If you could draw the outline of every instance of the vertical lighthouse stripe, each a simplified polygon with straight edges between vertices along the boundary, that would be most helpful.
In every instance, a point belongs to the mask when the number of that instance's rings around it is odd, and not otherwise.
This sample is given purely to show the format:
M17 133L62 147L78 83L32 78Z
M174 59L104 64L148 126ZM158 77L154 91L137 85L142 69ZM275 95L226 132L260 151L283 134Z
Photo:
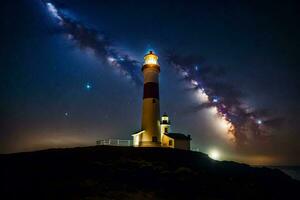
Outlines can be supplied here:
M144 99L147 98L154 98L159 99L159 88L158 83L152 82L148 82L144 84L144 93L143 97Z

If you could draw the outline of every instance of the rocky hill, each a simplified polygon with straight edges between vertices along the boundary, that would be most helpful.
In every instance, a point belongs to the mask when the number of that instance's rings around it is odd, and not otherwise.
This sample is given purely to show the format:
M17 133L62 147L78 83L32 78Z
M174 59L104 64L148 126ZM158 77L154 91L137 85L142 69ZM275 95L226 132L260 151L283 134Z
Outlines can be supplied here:
M300 184L279 170L264 168L254 168L244 164L226 161L213 161L205 154L181 150L157 148L144 148L101 146L88 147L63 149L54 149L24 153L0 155L0 199L232 199L289 199L297 194L300 189Z

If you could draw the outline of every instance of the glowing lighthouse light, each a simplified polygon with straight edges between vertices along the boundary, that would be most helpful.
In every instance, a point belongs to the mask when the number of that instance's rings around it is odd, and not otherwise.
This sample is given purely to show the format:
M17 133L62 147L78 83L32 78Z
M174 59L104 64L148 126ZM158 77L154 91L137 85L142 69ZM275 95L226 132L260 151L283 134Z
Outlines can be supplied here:
M157 65L158 65L158 61L156 60L158 60L158 56L156 56L151 50L144 58L144 66L145 64L149 64L152 65L150 64Z

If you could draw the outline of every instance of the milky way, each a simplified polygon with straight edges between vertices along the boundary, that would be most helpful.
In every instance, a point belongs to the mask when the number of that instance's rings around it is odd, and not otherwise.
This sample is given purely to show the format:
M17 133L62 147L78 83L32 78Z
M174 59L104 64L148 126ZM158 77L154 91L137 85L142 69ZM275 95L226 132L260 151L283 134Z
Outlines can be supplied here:
M269 138L272 125L271 121L280 121L283 119L276 118L268 113L257 110L245 104L242 99L243 95L238 89L238 87L234 87L220 79L226 73L226 69L223 67L211 65L206 63L202 56L181 56L178 54L170 53L168 59L169 62L183 78L184 81L188 83L195 93L198 93L199 101L199 105L191 109L192 113L203 109L208 109L215 110L214 114L218 115L220 120L218 123L224 124L224 126L227 130L227 138L239 146L247 145L249 142Z
M179 82L184 82L184 85L188 87L183 94L188 96L188 92L192 94L194 99L184 102L190 106L185 113L190 114L202 111L212 116L211 124L222 132L222 138L225 138L232 146L246 149L246 153L264 154L266 150L254 151L257 149L262 149L265 144L261 141L267 141L270 149L274 149L275 138L281 125L285 123L285 118L279 115L275 115L274 109L266 108L260 109L265 106L257 102L259 109L246 100L252 99L243 93L245 89L250 91L251 83L242 88L237 84L234 85L227 80L231 78L230 70L223 66L215 65L213 60L207 60L204 56L191 52L196 52L197 48L183 47L183 50L190 53L169 52L168 56L159 55L162 62L167 60L169 64L177 73L181 78ZM59 28L57 34L64 34L69 41L76 44L77 48L92 54L98 59L114 70L120 71L124 78L128 79L137 86L142 86L142 79L140 69L141 63L128 52L121 51L119 47L105 34L101 31L91 28L77 18L68 14L68 8L55 3L57 1L52 1L43 3ZM98 16L109 16L109 27L112 26L112 30L120 31L120 24L125 23L119 18L123 16L116 16L116 21L121 20L119 24L112 20L111 13L118 15L118 13L110 12ZM142 30L148 30L143 32L139 32L135 29L133 36L140 34L145 38L146 42L157 40L160 35L158 34L153 38L145 33L156 23L150 24L152 25ZM160 41L158 49L164 48L168 49L173 41ZM247 74L246 67L238 66L240 71L231 77ZM174 45L179 49L186 42L190 42L196 38L192 37L193 39L184 38L181 43ZM206 37L212 42L214 37L210 38L208 35L204 34L199 38L199 44ZM204 50L209 51L217 47L207 43ZM144 19L136 17L139 15L132 15L135 17L130 20L141 19L135 24L142 24ZM195 134L193 142L202 137ZM238 54L236 49L232 49L231 55ZM180 40L181 32L173 38ZM192 27L189 33L193 30L194 23L191 21ZM211 53L206 54L215 59L220 59L210 55ZM265 90L268 90L269 85L265 84ZM209 146L215 141L209 141L210 144L204 144ZM173 21L168 18L166 24ZM183 23L188 23L189 17ZM187 34L183 37L186 37L193 34ZM202 13L192 12L197 15ZM163 28L159 33L164 33ZM133 24L127 23L128 27ZM225 40L230 37L224 36ZM128 41L133 42L131 37ZM256 86L262 84L257 82ZM214 23L208 20L209 24ZM223 44L216 44L221 47ZM182 24L177 26L182 28ZM197 104L192 104L196 100ZM172 26L177 27L176 23ZM246 60L246 64L250 65ZM126 35L127 38L131 36ZM225 60L224 65L227 64Z
M75 20L65 14L62 9L56 8L54 4L47 1L45 4L51 14L57 21L62 30L66 35L68 39L73 41L77 44L80 49L92 51L92 53L101 59L101 61L108 64L112 67L121 71L124 76L131 80L138 86L142 85L140 74L140 63L129 56L128 54L120 52L117 48L113 47L111 42L106 35L102 34L98 31L90 28Z
M178 73L190 86L195 93L199 101L199 105L193 108L191 112L204 109L210 109L210 112L218 117L217 124L222 128L227 130L226 138L235 144L244 145L253 140L264 138L269 135L268 130L274 120L278 120L268 115L263 115L254 109L246 105L242 100L242 94L238 89L225 82L220 81L220 77L227 71L224 68L207 64L202 56L182 56L172 53L166 58L172 66L176 69ZM109 64L112 67L121 71L123 75L127 77L137 85L142 85L139 68L141 63L133 59L127 54L121 53L114 47L106 36L98 31L87 27L81 23L64 14L64 10L55 7L54 3L46 2L48 10L62 28L68 39L75 41L80 49L89 49L104 62Z

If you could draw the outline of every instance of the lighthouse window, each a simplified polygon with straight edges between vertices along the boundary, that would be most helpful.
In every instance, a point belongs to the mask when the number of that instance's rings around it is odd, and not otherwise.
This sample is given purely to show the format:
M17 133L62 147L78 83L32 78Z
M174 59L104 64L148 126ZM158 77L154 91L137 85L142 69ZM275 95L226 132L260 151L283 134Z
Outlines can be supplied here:
M169 132L168 131L168 128L166 126L165 128L165 133Z
M155 137L152 137L152 142L157 142L157 140L158 142L157 137L153 136Z
M173 142L172 140L169 140L169 146L172 146Z
M155 103L155 99L152 99L152 103Z

